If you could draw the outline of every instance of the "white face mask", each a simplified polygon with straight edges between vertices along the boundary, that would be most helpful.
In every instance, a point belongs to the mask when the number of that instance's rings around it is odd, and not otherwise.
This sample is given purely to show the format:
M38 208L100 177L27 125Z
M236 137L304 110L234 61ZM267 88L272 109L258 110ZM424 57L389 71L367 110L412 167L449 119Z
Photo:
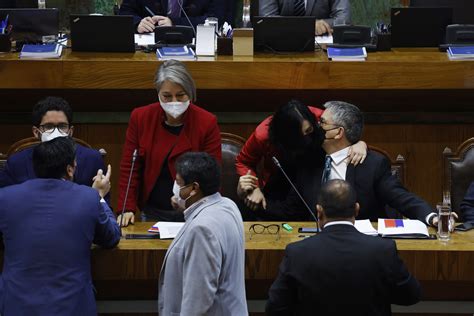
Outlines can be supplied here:
M54 139L58 137L67 137L68 135L68 133L64 133L60 132L58 128L55 128L52 133L44 133L46 132L41 133L41 140L42 142L46 142Z
M183 102L162 102L160 98L160 104L163 109L167 114L176 119L177 118L185 112L188 108L190 104L190 100Z
M186 187L186 185L181 187L179 187L179 186L176 181L175 181L173 185L173 193L176 198L178 206L183 209L186 209L186 204L185 206L187 199L188 199L192 196L191 195L187 198L186 199L182 199L180 196L180 192L182 188Z

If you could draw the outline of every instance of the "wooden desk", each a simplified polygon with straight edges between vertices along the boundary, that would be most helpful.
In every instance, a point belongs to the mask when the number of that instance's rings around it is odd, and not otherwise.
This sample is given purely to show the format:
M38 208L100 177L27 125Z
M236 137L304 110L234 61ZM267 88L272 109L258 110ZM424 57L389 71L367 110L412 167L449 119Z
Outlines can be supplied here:
M424 300L440 299L449 300L474 300L474 230L466 233L454 233L451 240L446 244L436 240L397 240L397 245L401 256L411 272L420 280L423 286ZM157 299L157 287L160 269L167 248L172 241L150 240L122 240L117 249L111 250L94 249L92 262L93 278L98 291L98 299ZM309 227L312 223L290 223L294 229L292 233L280 230L280 239L276 240L274 235L254 235L250 241L248 232L246 236L246 275L247 295L248 299L264 299L271 284L276 275L287 244L301 240L297 231L298 227ZM143 233L154 223L137 223L125 230L129 233ZM245 223L247 233L251 223Z
M196 61L186 63L194 78L199 89L269 89L273 90L290 89L468 89L474 88L474 63L467 61L450 62L445 54L433 49L400 49L390 52L370 53L367 62L329 62L325 53L319 52L284 55L258 55L251 57L218 56L217 58L200 58ZM110 53L79 53L66 50L59 60L18 60L18 54L0 54L0 72L5 80L0 80L0 89L152 89L154 73L160 63L154 53L146 54L140 51L134 54Z

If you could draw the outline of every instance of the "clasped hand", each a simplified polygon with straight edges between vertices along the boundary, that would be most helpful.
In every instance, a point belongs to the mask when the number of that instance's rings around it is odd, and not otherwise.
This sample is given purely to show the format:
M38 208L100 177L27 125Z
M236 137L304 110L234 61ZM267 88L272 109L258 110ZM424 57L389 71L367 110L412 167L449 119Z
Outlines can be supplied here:
M238 185L237 192L240 197L244 199L245 205L250 209L254 211L258 210L260 208L266 209L266 200L263 193L258 186L258 178L252 175L250 169L246 175L240 177Z
M146 17L141 20L137 28L138 33L144 33L153 32L156 26L173 26L172 21L168 18L169 17L156 15L157 16L150 17Z

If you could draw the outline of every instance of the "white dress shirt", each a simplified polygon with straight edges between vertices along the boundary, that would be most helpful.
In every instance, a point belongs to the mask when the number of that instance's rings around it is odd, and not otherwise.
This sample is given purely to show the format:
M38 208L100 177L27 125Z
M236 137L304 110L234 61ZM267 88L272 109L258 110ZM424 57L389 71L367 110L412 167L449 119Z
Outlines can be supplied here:
M348 160L347 158L349 151L349 147L340 150L330 155L332 159L331 164L331 172L329 178L329 180L339 179L342 180L346 180L347 164Z

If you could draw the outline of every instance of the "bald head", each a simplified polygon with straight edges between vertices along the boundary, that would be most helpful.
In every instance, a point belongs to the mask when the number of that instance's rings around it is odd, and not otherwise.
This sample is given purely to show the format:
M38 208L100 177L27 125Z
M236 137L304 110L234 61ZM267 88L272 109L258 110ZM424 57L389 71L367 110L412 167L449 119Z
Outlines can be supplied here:
M319 216L324 218L325 222L329 221L345 219L354 219L357 215L359 207L355 191L349 183L343 180L330 180L322 186L321 190L318 197L318 203L317 207Z

